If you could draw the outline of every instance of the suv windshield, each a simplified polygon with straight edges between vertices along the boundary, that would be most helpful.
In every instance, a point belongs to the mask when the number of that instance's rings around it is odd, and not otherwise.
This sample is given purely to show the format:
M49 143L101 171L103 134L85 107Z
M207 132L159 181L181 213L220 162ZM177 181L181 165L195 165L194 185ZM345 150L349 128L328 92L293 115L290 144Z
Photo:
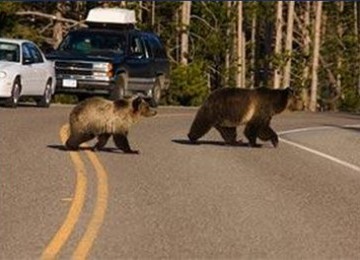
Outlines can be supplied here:
M19 49L20 49L18 44L11 43L5 42L0 42L0 60L3 61L16 62L20 62L20 53Z
M120 34L113 34L100 32L84 31L76 31L68 34L64 41L60 45L58 49L62 51L70 51L86 53L106 52L111 51L119 54L123 54L125 50L126 39L124 35Z

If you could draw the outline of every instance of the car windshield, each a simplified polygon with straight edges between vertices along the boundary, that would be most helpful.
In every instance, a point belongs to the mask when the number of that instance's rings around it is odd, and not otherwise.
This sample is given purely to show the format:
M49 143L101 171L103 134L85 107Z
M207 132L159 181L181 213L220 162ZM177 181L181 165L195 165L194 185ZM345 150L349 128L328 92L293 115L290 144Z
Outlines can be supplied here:
M100 53L109 51L114 52L120 54L124 54L125 40L125 36L121 34L117 34L115 35L107 33L81 32L74 32L69 34L60 45L58 49L62 51L70 51L86 53Z
M20 62L20 48L18 44L5 42L0 42L0 61L16 62Z

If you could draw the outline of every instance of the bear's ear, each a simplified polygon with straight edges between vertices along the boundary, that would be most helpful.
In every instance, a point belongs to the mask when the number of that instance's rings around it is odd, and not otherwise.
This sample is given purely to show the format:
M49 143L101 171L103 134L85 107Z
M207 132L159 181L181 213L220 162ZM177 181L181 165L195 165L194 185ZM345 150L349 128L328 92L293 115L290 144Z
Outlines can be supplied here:
M141 96L137 97L132 101L132 105L134 112L137 112L139 109L140 105L142 102L143 101L141 97L139 97Z

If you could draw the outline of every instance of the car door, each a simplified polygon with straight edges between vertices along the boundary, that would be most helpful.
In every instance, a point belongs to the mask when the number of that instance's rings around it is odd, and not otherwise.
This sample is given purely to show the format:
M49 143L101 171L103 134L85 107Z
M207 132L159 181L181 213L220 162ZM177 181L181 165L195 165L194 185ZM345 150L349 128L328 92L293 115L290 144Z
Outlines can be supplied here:
M48 76L47 65L41 53L37 47L32 43L28 43L28 45L33 61L32 68L36 76L33 81L34 85L33 87L34 95L42 95L44 92Z
M36 75L34 71L33 62L34 64L34 59L31 53L28 43L23 43L22 46L22 68L20 72L22 90L21 91L22 96L23 95L34 95L34 86L36 89Z
M170 66L169 61L166 54L166 51L163 45L160 40L156 35L149 33L148 32L146 39L149 46L149 49L151 49L153 57L153 64L152 66L154 70L154 75L163 75L166 80L168 79L169 75L169 70Z
M126 63L128 74L129 79L128 86L130 90L147 91L153 86L154 81L154 77L152 77L153 71L153 67L151 66L152 60L150 50L148 50L140 33L135 33L130 36L129 54L127 58Z

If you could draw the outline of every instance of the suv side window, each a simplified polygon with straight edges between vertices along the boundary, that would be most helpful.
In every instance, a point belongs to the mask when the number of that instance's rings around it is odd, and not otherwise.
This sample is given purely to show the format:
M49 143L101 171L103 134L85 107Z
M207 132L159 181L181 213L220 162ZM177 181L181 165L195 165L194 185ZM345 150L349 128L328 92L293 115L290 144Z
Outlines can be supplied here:
M150 58L154 58L155 56L153 50L153 48L151 46L150 41L148 37L144 37L143 39L147 50L148 56Z
M130 48L130 54L132 57L143 58L148 58L149 56L148 52L145 46L144 42L140 36L141 35L133 35L132 39L131 37Z
M153 54L154 54L155 58L167 58L166 52L164 47L160 40L157 36L150 34L148 36Z

